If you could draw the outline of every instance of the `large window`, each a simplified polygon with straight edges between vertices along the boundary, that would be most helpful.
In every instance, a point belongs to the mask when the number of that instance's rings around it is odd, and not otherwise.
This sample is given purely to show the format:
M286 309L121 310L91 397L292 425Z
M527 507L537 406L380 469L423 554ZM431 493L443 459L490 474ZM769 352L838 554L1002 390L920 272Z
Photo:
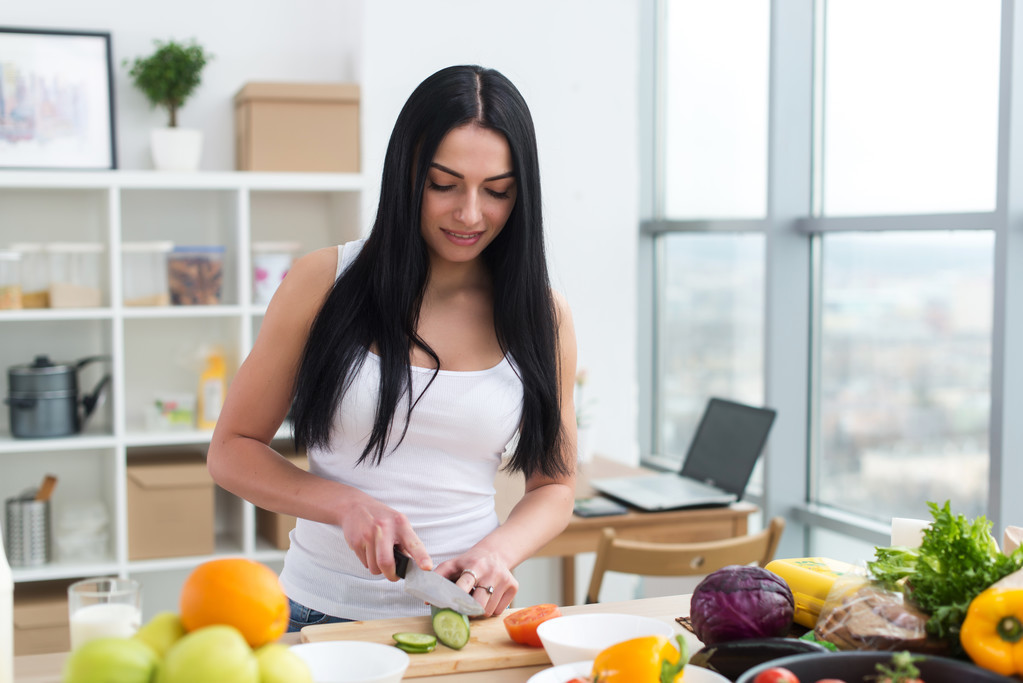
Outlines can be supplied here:
M767 446L763 491L754 492L768 514L787 514L793 534L811 545L790 552L814 553L815 540L848 534L868 544L882 541L892 516L928 517L925 502L950 500L956 513L1023 516L1023 507L1003 479L1023 475L1013 456L1023 451L1023 430L1014 426L1023 404L1023 372L1013 356L1023 333L1021 272L1023 205L1010 189L1023 159L1012 159L1010 141L1023 135L1007 105L1023 74L1003 75L1000 65L1013 63L1012 31L1001 20L1019 8L1009 0L649 0L657 7L657 49L651 52L655 131L650 151L652 185L640 242L650 266L649 361L639 360L650 405L644 453L682 457L707 397L719 395L778 408L780 414Z
M951 500L956 511L974 516L984 513L987 493L993 245L991 232L947 232L832 233L824 238L821 328L820 417L821 438L815 500L887 522L893 516L920 517L926 502Z
M828 0L819 7L824 13L822 94L823 98L823 212L827 215L916 214L994 210L996 190L999 58L999 2L988 0Z
M746 221L762 221L767 209L767 139L769 3L764 0L672 0L664 4L664 60L661 65L663 140L660 157L659 196L656 250L657 307L653 374L656 394L650 453L658 464L675 465L684 455L709 397L718 396L754 404L763 403L764 237L758 229L750 231Z
M763 235L757 234L674 233L660 239L661 300L658 307L663 314L658 329L658 366L662 380L658 387L657 396L660 455L673 462L684 457L709 396L719 396L755 404L763 401L763 266L764 262Z

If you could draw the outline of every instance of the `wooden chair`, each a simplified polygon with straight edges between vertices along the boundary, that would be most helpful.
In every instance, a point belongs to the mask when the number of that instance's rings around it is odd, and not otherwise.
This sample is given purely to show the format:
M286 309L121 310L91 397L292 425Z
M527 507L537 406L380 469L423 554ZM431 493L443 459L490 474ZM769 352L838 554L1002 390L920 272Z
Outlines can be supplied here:
M618 538L613 528L605 528L598 549L586 600L587 604L598 602L599 593L605 572L610 571L647 576L692 576L709 574L725 566L735 564L764 566L773 559L785 525L783 517L771 518L767 528L755 534L715 541L695 543L656 543Z

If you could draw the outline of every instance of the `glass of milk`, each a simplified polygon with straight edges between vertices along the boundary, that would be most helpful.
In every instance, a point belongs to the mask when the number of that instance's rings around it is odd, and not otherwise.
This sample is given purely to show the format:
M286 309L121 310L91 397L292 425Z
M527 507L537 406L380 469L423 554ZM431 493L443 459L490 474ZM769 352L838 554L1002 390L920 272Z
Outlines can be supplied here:
M68 587L69 603L70 641L72 651L90 640L102 637L131 637L141 626L141 584L135 580L115 578L94 578L78 581Z

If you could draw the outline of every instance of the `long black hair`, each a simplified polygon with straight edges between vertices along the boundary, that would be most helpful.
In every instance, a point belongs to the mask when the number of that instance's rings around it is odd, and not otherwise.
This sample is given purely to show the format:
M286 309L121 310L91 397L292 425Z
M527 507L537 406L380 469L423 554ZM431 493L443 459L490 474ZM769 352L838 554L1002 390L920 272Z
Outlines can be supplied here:
M373 343L380 355L379 398L372 432L358 463L382 461L399 402L405 407L403 437L416 401L411 394L410 350L417 345L430 355L439 370L439 357L417 333L417 323L429 271L429 255L420 231L422 197L429 166L443 137L452 129L471 123L501 133L510 147L517 186L517 199L504 228L481 255L493 279L494 330L502 350L515 361L524 389L518 445L507 467L531 476L536 471L552 477L569 471L560 411L557 315L551 294L545 254L536 137L529 109L515 86L499 72L477 66L451 66L431 75L415 89L397 118L385 156L378 209L374 225L358 257L337 280L311 327L296 381L293 409L294 436L297 449L329 445L333 419Z

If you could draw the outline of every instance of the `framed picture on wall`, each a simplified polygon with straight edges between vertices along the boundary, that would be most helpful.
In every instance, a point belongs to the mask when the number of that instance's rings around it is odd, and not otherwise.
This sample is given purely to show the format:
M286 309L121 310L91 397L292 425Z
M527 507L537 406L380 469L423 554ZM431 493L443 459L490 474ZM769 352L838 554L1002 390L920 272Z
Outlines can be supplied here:
M86 169L103 170L116 168L113 82L110 33L100 32L44 30L0 27L0 169Z

